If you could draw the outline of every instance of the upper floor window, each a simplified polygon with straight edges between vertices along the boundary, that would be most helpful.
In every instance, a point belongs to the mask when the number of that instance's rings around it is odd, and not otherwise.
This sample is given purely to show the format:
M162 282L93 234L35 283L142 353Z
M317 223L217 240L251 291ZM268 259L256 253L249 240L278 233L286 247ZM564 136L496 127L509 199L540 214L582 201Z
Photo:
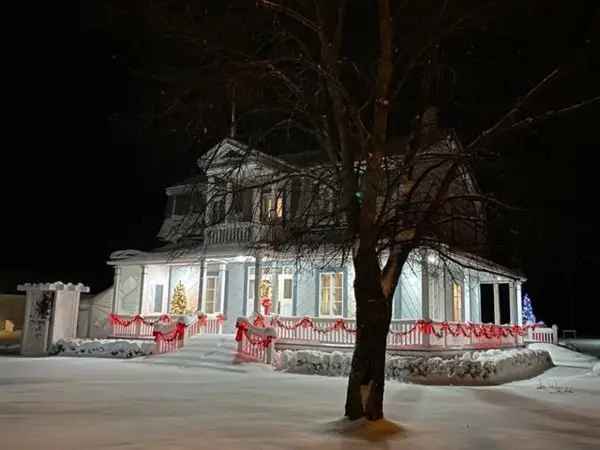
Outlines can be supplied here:
M175 196L174 215L185 215L190 212L191 202L191 194L181 194Z
M222 197L218 197L213 200L212 204L211 213L211 223L216 224L223 222L225 219L226 212L225 209L225 199Z
M202 212L205 207L204 195L199 191L192 192L189 192L171 195L169 195L167 199L166 214L168 216L174 215L183 216L191 212Z
M274 193L270 191L266 191L261 194L261 220L266 222L271 221L283 220L285 213L285 204L284 193L280 191L281 192Z

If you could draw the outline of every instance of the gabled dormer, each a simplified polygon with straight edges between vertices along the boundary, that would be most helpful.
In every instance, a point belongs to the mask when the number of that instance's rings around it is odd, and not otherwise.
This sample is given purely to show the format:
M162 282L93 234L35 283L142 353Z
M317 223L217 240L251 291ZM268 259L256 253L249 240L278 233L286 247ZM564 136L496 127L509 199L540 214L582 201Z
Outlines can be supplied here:
M206 240L206 230L217 227L235 223L254 224L282 220L290 207L290 198L289 187L284 183L265 184L260 180L272 180L274 176L279 176L286 171L295 171L295 167L282 160L249 147L228 137L216 145L199 158L197 162L201 175L190 178L166 189L167 201L164 221L158 235L161 240L175 242L183 235L193 239Z

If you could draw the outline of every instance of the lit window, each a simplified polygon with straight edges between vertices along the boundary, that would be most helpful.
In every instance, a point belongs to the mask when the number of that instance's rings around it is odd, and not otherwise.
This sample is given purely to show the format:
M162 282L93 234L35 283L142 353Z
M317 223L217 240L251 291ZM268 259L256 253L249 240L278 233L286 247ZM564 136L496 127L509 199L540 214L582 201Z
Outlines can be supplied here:
M281 218L283 218L284 210L284 204L283 199L280 195L276 200L276 207L275 209L276 217Z
M462 321L462 289L460 284L453 282L453 316L452 320L458 322Z
M157 284L155 285L154 286L154 308L153 312L156 313L162 313L163 311L163 285L161 284Z
M208 314L218 312L216 307L217 301L217 276L207 276L206 279L205 302L204 303L204 312Z
M343 312L343 272L337 272L335 273L321 273L320 278L320 301L319 316L341 316Z

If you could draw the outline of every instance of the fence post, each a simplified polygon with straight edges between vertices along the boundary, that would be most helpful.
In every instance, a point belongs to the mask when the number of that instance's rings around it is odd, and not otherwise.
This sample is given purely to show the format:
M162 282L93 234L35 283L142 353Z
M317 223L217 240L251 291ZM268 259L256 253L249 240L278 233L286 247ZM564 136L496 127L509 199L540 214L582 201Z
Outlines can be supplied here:
M421 334L421 338L423 347L429 347L430 345L430 337L429 333L425 333L421 328L417 326L417 332Z
M274 343L273 339L271 339L267 348L266 349L266 363L270 365L272 363L273 349Z
M553 339L552 343L556 345L557 343L558 345L558 328L556 324L552 325Z

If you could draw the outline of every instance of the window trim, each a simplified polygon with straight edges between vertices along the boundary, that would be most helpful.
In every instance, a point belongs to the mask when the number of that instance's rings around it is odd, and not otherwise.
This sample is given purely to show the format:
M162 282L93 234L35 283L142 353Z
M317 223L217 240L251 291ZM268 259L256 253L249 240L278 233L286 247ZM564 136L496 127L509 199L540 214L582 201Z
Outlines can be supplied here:
M164 312L165 306L164 295L165 291L163 283L156 283L152 284L152 292L153 304L152 313L155 314L161 314ZM156 297L157 291L157 287L160 286L161 288L160 304L160 308L157 312L157 295Z
M204 313L209 314L215 314L221 312L220 297L220 289L219 276L206 274L203 285L204 285L204 291L202 308ZM207 312L207 299L209 290L208 283L209 279L214 279L215 283L213 291L214 292L213 303L214 307L212 312Z
M464 303L463 298L463 289L461 284L456 281L452 281L452 321L457 322L463 322L463 307ZM457 307L458 305L458 318L456 318Z
M318 280L317 301L317 316L327 318L344 318L345 300L345 274L344 270L329 270L325 271L319 272ZM329 310L328 314L321 314L322 294L322 279L323 275L332 275L334 280L337 273L341 275L341 296L341 313L338 315L332 314L334 301L334 288L337 289L337 287L333 285L330 286L330 291L329 295L330 299Z

